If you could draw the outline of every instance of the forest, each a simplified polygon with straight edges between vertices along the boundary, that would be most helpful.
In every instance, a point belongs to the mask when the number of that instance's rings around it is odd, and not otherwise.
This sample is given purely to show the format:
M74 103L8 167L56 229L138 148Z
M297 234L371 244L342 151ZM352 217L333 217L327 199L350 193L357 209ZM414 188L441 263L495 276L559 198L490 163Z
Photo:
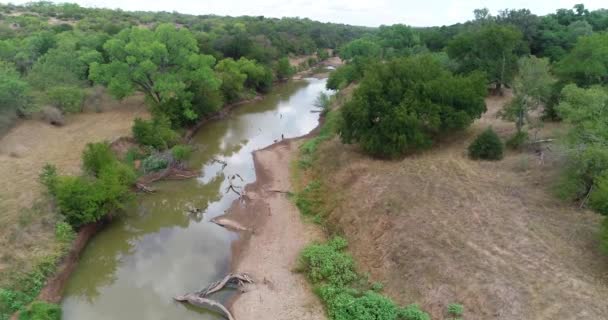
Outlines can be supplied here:
M550 183L553 195L567 205L590 209L603 216L608 213L608 9L588 10L582 3L541 17L526 9L506 9L494 15L487 9L476 9L472 20L454 25L421 28L400 24L375 28L318 22L305 18L230 17L162 12L128 11L82 7L76 4L41 1L24 5L0 4L0 134L5 134L23 119L40 119L60 128L67 116L88 111L102 112L101 99L106 94L118 100L142 95L150 117L135 119L130 130L136 146L117 156L108 142L88 143L82 154L81 175L62 174L53 163L45 165L39 177L60 218L52 227L59 248L30 270L12 270L0 283L0 320L19 312L19 319L61 319L61 306L37 300L37 296L61 259L67 254L77 232L85 226L118 216L135 198L135 190L148 192L138 179L171 167L188 175L186 163L193 150L184 137L191 130L228 107L263 96L299 71L307 70L335 55L345 63L329 74L326 88L338 92L333 96L321 95L317 102L324 123L315 137L302 144L298 166L312 177L320 172L321 145L337 136L342 146L353 145L369 160L396 161L445 147L449 138L464 133L488 111L486 98L513 95L495 116L513 125L508 137L488 124L463 151L474 161L502 161L508 153L536 152L543 162L547 143L562 152L559 173ZM346 250L348 242L340 232L328 232L328 241L307 246L300 255L298 271L306 275L331 319L430 320L430 315L417 305L400 306L381 291L383 286L357 271L354 259ZM326 227L332 223L321 200L324 186L316 178L293 196L301 214ZM608 219L604 218L597 245L608 255ZM539 138L542 127L556 123L564 130L560 136ZM462 319L463 306L455 301L446 308L447 319ZM294 57L306 57L298 67L289 62Z

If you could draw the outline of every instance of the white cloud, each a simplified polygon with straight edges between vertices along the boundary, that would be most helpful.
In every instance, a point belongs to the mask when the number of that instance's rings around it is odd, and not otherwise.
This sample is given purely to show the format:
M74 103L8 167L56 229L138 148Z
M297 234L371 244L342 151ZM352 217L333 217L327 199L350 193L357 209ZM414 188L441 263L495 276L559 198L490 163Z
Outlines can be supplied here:
M316 20L360 25L375 26L386 24L402 23L415 26L448 25L465 21L472 18L472 11L477 8L488 7L494 15L500 10L507 8L527 8L537 14L545 14L553 12L559 8L572 8L575 4L583 2L588 9L597 9L605 5L603 0L539 0L535 1L521 0L492 1L486 0L441 0L419 1L397 0L261 0L254 1L248 0L232 0L214 1L178 0L174 1L158 0L136 1L114 0L65 0L69 2L75 2L85 6L96 7L121 8L125 10L168 11L175 11L192 14L211 14L236 16L245 15L275 17L306 17ZM12 3L25 3L31 0L17 0Z

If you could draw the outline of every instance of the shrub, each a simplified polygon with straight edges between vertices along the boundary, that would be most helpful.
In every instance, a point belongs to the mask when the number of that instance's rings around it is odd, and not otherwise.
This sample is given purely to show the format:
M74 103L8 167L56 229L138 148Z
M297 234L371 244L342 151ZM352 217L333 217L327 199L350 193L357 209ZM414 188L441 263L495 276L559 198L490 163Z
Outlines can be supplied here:
M61 320L62 315L62 311L59 305L49 303L41 301L34 301L30 306L28 310L20 312L19 316L19 320Z
M521 149L528 140L528 133L525 131L518 131L511 137L506 141L506 146L507 146L512 149L517 150Z
M164 169L168 166L169 163L167 159L158 154L153 154L148 157L142 161L142 167L144 171L146 173L158 171Z
M132 129L133 136L138 143L145 146L151 146L157 149L162 150L166 149L174 145L179 138L176 132L171 129L171 124L167 117L158 116L151 120L143 120L139 118L135 119Z
M42 184L48 188L49 192L53 195L55 194L55 189L58 177L56 167L53 165L46 163L48 164L45 164L39 176L39 179Z
M296 195L295 199L295 203L299 210L302 215L306 216L313 217L317 216L322 217L323 208L323 204L322 197L323 192L321 184L319 181L316 180L311 182L300 192Z
M73 86L60 86L48 89L47 94L48 102L54 106L67 113L75 113L81 111L85 95L84 91L80 88Z
M295 72L294 68L290 65L290 63L287 57L282 57L284 58L279 59L275 66L275 72L277 79L282 80L283 80L290 77Z
M325 116L329 111L331 103L331 97L327 94L324 92L320 92L314 103L315 107L319 108L321 112L321 116Z
M503 155L503 145L500 139L496 133L491 129L493 128L488 128L475 139L468 149L469 157L473 159L496 160L502 159Z
M326 302L327 312L330 318L336 320L367 320L371 319L382 320L392 320L397 319L398 309L396 305L389 299L373 291L367 291L361 295L355 295L351 292L342 288L337 288L329 286L325 286L319 290L321 298Z
M342 107L341 112L343 120L339 132L344 143L358 143L366 153L379 157L393 157L432 145L433 139L441 133L464 129L468 126L486 110L484 99L486 94L486 84L483 75L476 73L466 76L455 76L438 62L427 54L391 60L385 63L378 63L368 68L359 86L355 91L351 100Z
M105 214L101 210L100 192L92 181L83 177L62 176L57 179L55 195L60 213L65 217L67 222L74 227L78 227L84 224L99 220Z
M306 271L309 278L314 284L325 283L335 286L343 286L349 284L357 279L357 275L355 271L354 261L350 254L343 252L347 245L346 239L340 237L336 237L323 244L314 244L307 247L301 252L299 263L302 270Z
M608 253L608 217L605 217L602 223L600 234L600 246L602 250L606 253Z
M595 180L594 188L590 196L590 206L599 213L604 215L608 215L608 170L596 179Z
M109 165L113 165L117 161L115 156L110 147L110 144L106 142L101 142L97 143L88 143L85 148L82 155L82 163L84 171L94 176L98 176L103 167Z
M464 311L464 307L460 304L453 303L448 305L447 310L448 314L452 317L457 318L461 317Z
M182 161L186 160L191 156L192 152L192 147L188 145L175 145L171 150L172 155L174 159L178 161Z
M57 239L58 240L63 243L69 243L74 240L76 235L73 229L68 223L64 222L60 222L56 224L55 231L55 235Z
M415 305L410 305L400 309L398 311L397 319L400 320L431 320L430 316L425 312L420 309L419 306L414 304Z

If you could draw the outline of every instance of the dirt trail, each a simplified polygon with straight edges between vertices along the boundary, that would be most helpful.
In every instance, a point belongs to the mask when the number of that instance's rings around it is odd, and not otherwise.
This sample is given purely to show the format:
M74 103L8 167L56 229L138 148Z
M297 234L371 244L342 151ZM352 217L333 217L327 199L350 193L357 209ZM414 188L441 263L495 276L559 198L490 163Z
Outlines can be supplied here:
M244 234L234 245L235 252L234 271L251 273L256 279L257 284L250 290L238 296L231 307L236 319L243 320L260 320L325 319L323 308L303 275L294 272L298 254L305 245L322 237L322 233L313 224L306 224L301 220L299 211L285 193L276 191L291 191L289 169L291 161L298 150L296 141L285 141L254 153L257 181L245 189L248 200L244 203L236 203L226 217L238 221L253 232Z

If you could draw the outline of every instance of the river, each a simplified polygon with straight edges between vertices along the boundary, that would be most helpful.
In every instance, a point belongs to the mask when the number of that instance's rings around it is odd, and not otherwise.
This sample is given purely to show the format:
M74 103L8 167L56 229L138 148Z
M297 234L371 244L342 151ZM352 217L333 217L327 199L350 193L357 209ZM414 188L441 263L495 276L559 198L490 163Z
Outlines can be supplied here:
M325 92L326 79L310 79L295 81L276 86L263 100L242 105L236 109L225 119L207 123L191 140L196 149L189 162L190 168L200 168L200 176L195 179L179 181L165 181L154 184L157 193L138 196L134 205L121 217L93 238L83 253L78 266L68 282L62 304L63 318L68 320L127 319L223 319L217 314L174 302L173 295L195 291L224 276L229 269L231 260L231 243L239 236L208 221L212 218L223 214L237 197L233 191L226 191L232 177L238 174L231 182L236 186L243 186L256 180L252 152L265 147L280 139L302 136L318 125L318 113L311 113L315 108L313 104L320 92ZM192 206L202 211L196 215L187 211ZM231 292L219 294L219 300L226 300Z

